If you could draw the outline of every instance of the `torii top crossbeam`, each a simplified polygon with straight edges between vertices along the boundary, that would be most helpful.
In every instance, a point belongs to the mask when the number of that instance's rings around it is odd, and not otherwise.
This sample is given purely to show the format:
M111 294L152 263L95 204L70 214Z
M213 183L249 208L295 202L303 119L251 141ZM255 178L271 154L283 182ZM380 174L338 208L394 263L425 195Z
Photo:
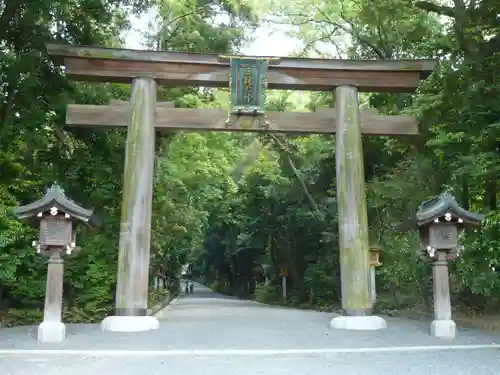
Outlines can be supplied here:
M65 66L68 78L76 80L105 82L130 83L137 76L150 76L160 84L171 87L184 86L227 87L230 73L229 62L220 61L217 54L212 54L145 51L55 44L47 44L47 51L59 63ZM268 77L268 88L311 91L329 91L340 85L353 85L361 92L411 92L415 90L420 80L425 78L436 68L436 60L354 60L291 58L280 58L279 64L269 66Z

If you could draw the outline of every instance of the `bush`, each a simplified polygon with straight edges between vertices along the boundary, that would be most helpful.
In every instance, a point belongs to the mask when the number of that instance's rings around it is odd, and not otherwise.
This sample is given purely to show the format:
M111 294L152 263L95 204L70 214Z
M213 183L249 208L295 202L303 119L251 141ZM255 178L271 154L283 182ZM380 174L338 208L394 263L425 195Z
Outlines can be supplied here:
M225 290L224 285L221 281L217 280L210 284L210 289L214 291L214 292L221 293Z
M304 276L304 282L310 293L310 303L319 306L331 306L332 302L340 300L340 276L339 274L331 262L321 262L313 264L308 267Z
M276 286L269 284L257 284L255 291L255 300L262 303L271 304L275 304L280 302L280 297L281 289Z
M62 320L67 323L96 323L101 321L107 316L111 315L114 309L115 308L111 306L107 307L103 307L92 303L88 303L84 308L80 308L75 306L69 307L64 307L62 314Z
M9 309L0 316L0 320L3 327L11 327L18 326L40 324L43 320L43 311L38 309Z
M149 308L150 308L157 304L169 298L170 291L166 290L157 290L159 291L150 290L148 298L148 304Z
M409 309L414 307L418 305L420 301L419 297L411 294L405 295L401 294L397 299L392 294L388 293L388 294L377 295L377 300L374 307L374 313L389 314L395 310Z

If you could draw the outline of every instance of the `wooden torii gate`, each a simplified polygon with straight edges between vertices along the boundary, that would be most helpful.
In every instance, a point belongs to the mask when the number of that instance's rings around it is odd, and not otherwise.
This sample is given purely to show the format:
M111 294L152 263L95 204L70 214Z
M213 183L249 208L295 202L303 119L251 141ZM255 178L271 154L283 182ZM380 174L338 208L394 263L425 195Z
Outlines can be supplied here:
M158 328L159 324L155 318L147 317L148 279L150 248L155 132L170 129L198 131L263 131L259 128L235 129L226 127L227 112L216 109L174 109L172 103L156 103L157 84L172 87L187 86L228 87L230 71L229 62L222 61L214 54L160 52L49 44L46 48L56 62L64 66L69 79L85 81L132 83L131 103L113 103L109 105L68 105L67 124L72 126L103 127L128 127L122 203L115 316L105 318L101 325L103 330L120 331L140 331ZM331 91L335 89L336 109L323 109L310 113L266 113L272 126L265 131L272 132L318 134L336 134L336 169L342 291L342 306L347 316L335 317L330 324L333 328L356 329L385 329L386 323L382 318L371 315L372 305L368 242L368 230L361 134L398 136L418 134L418 126L413 118L405 116L379 116L372 110L359 111L358 92L412 92L418 85L437 66L434 60L393 61L281 58L279 64L269 66L267 78L269 89Z

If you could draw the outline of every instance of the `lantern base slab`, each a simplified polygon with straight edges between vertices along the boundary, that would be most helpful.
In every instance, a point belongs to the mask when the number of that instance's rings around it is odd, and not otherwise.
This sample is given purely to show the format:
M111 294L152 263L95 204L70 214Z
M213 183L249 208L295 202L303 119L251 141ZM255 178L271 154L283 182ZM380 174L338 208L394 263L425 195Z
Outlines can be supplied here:
M64 341L66 334L66 327L64 323L55 321L43 321L38 327L37 340L41 342L51 343L55 343Z
M353 330L378 330L387 328L387 324L383 318L376 316L337 316L331 320L330 324L330 328L334 329Z
M154 330L158 329L160 325L158 319L152 316L109 316L104 319L101 323L101 330L105 332L107 331L116 332L138 332L145 331Z
M452 320L435 320L431 322L430 328L430 332L431 336L446 339L454 339L456 336L456 323Z

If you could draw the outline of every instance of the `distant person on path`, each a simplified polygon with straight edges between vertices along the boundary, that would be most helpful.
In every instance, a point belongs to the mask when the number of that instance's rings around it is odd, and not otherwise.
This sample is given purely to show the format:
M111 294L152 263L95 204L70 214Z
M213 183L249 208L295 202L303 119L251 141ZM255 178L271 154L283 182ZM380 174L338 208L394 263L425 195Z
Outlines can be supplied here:
M186 294L193 293L194 289L194 283L190 280L186 280L185 285L185 292Z

